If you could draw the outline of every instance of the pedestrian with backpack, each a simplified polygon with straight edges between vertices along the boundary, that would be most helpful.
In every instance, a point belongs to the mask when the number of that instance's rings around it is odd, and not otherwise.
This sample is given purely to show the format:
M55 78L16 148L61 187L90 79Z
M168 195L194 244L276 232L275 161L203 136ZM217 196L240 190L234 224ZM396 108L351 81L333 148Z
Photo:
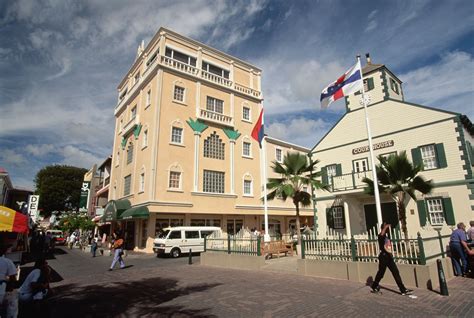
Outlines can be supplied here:
M121 269L125 268L125 264L122 258L123 254L123 250L124 240L117 234L115 233L113 234L114 238L113 248L114 250L114 258L111 265L109 269L109 272L113 270L117 262L119 262L120 266Z

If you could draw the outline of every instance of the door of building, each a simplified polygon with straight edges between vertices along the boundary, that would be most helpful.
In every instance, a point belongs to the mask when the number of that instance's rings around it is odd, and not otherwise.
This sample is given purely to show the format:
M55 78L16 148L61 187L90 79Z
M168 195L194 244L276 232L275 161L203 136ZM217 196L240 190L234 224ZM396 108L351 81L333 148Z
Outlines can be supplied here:
M398 227L399 222L398 219L396 203L394 202L389 202L387 203L381 203L382 214L382 218L383 222L389 223L392 225L392 229ZM376 208L375 204L364 205L365 216L366 222L366 226L367 230L371 230L373 228L377 226L377 217ZM379 232L379 229L376 230Z
M124 239L125 243L125 249L129 250L133 250L135 246L135 221L127 221L125 227Z

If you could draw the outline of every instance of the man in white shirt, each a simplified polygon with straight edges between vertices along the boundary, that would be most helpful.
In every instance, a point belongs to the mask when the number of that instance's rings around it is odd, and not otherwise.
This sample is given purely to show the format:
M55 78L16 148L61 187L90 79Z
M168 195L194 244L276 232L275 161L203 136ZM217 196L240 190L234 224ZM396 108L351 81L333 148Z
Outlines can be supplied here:
M11 291L13 287L10 286L12 282L16 281L16 277L17 271L16 267L13 262L9 259L4 256L8 248L7 246L0 246L0 314L7 308L11 307L5 298L6 293Z
M34 300L41 300L46 294L48 286L48 279L41 275L43 272L43 276L46 276L46 272L48 268L48 262L44 259L40 259L35 262L34 268L29 274L19 289L19 300L22 302L30 302ZM41 281L40 278L44 278Z

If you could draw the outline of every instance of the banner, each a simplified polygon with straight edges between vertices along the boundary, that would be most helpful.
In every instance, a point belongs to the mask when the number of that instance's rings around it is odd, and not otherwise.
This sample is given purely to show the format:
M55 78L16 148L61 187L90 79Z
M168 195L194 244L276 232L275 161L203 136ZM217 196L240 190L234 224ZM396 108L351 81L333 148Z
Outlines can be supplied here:
M84 182L82 183L81 192L79 206L79 212L86 212L88 211L89 199L90 190L91 182Z
M28 201L28 214L34 222L36 222L38 218L38 213L39 195L30 195Z

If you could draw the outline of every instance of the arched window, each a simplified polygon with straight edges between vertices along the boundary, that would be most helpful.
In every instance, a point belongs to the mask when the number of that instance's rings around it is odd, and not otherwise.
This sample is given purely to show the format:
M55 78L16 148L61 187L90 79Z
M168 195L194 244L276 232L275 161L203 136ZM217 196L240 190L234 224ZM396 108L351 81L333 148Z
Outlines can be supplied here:
M181 167L178 163L174 163L169 167L168 172L168 190L181 190L182 188L182 169Z
M246 173L243 177L243 195L246 196L253 196L253 180L252 176L248 173Z
M217 159L224 160L225 154L225 145L215 131L205 140L204 141L204 157Z

